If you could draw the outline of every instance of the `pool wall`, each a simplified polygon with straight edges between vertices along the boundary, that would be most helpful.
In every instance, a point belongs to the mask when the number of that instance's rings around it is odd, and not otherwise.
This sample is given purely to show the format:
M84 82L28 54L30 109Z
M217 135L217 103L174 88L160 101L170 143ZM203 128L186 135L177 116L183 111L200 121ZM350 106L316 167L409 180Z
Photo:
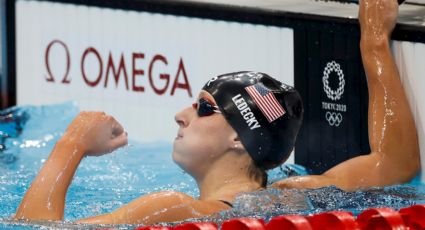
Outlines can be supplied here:
M117 117L125 126L131 137L144 141L171 141L177 132L172 115L183 107L191 104L205 81L218 74L241 70L254 70L268 73L289 84L294 84L303 97L305 110L304 122L296 145L295 162L304 165L316 173L320 173L346 159L370 152L367 135L367 86L359 51L359 31L356 17L357 9L355 5L298 0L254 2L226 1L171 1L153 0L97 1L62 0L52 1L32 1L14 0L7 3L8 21L7 48L14 50L7 58L9 86L16 80L16 94L9 90L8 97L11 102L16 95L17 104L47 104L73 100L77 102L81 109L103 110ZM424 71L424 58L425 28L418 17L425 7L406 4L401 7L399 23L392 38L397 41L392 44L404 83L414 112L419 134L421 149L424 149L421 104L422 93L425 83L419 77ZM425 166L425 157L422 152L422 165ZM339 93L332 95L331 90Z
M7 61L5 49L6 51L6 13L6 1L4 0L0 0L0 51L1 49L0 56L0 108L5 108L9 103L7 102L8 98L7 93L6 69L6 59Z

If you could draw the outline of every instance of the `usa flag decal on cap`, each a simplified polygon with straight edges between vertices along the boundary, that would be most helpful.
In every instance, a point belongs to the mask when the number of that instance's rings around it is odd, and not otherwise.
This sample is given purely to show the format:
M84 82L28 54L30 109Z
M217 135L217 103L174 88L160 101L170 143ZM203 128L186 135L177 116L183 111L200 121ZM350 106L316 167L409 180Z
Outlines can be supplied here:
M270 123L282 116L286 113L284 109L277 100L274 95L272 91L269 90L260 83L257 83L257 84L246 87L245 88L245 89L252 98L257 106L261 111L268 121Z

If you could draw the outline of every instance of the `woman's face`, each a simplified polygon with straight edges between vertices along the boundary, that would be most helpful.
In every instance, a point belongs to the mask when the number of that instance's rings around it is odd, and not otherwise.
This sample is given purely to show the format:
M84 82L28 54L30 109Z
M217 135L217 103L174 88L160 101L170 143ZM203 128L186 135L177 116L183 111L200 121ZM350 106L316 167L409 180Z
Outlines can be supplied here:
M173 160L183 169L192 175L207 170L210 165L227 151L232 145L232 141L236 138L237 134L225 119L223 115L219 113L214 113L204 116L199 116L197 112L197 106L191 106L184 109L175 115L175 119L179 127L177 135L174 142L173 155ZM216 107L216 103L213 97L205 91L201 91L196 102L199 104L199 100L203 99L209 102Z

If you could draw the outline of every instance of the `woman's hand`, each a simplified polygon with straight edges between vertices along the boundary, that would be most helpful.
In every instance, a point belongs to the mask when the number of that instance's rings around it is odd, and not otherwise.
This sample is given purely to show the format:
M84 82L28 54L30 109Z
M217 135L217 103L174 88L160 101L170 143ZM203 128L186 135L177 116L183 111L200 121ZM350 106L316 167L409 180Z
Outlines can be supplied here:
M81 112L68 127L63 137L58 142L44 165L26 193L15 215L15 219L44 220L58 220L63 219L66 193L74 175L83 157L87 155L94 155L98 156L116 149L127 144L127 136L122 127L113 117L109 116L102 112Z
M81 112L68 127L62 139L70 142L80 147L84 151L85 155L94 156L99 156L114 151L114 150L127 144L127 134L119 123L111 116L107 115L103 112Z

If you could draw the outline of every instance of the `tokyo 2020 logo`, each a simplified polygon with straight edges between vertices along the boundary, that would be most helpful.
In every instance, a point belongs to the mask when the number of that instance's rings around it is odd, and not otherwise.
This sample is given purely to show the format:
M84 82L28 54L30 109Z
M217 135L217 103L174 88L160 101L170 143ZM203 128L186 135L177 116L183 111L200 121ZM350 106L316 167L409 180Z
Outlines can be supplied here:
M335 61L331 61L326 64L323 73L322 81L323 85L323 89L327 97L333 101L337 101L340 100L344 93L345 84L345 80L343 71L340 65ZM325 113L325 118L330 126L338 127L342 123L343 117L341 113L346 111L346 105L329 102L322 102L322 109L329 110L332 110ZM329 82L330 74L334 72L338 77L338 89L333 89L329 86Z
M322 79L324 90L328 98L335 101L340 99L344 92L345 83L344 74L339 64L334 61L328 63L323 72L323 77ZM329 75L331 72L335 72L338 76L339 84L338 83L338 88L336 90L332 90L329 86Z

